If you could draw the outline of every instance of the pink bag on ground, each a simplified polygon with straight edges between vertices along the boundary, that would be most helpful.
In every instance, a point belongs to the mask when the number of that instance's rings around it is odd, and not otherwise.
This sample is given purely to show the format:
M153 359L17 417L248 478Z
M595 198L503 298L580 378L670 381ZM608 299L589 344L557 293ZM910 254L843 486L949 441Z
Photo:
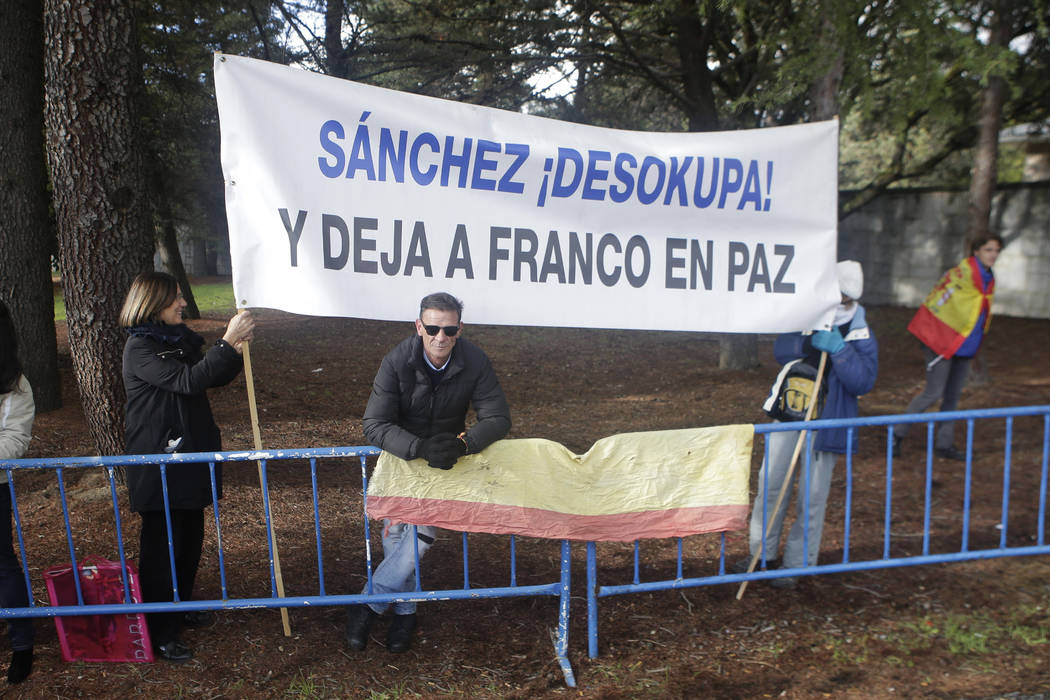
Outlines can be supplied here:
M154 658L147 628L145 615L140 612L107 615L61 616L55 619L63 660L68 661L109 662L152 662ZM81 591L85 605L125 603L120 563L97 557L78 562ZM71 565L48 568L44 573L51 606L77 605L77 598ZM142 598L137 571L129 561L127 565L128 582L133 602L141 602Z

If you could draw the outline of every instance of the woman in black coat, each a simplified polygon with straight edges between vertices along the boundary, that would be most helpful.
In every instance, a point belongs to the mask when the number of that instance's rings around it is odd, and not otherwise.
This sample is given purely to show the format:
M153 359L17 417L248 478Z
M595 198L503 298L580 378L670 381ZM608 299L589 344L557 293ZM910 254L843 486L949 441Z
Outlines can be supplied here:
M221 435L212 415L205 390L230 383L242 368L242 343L253 339L254 321L248 311L232 317L222 338L204 352L202 338L181 322L186 303L174 277L155 271L138 276L131 285L119 319L129 334L123 354L123 377L126 390L126 448L128 454L147 454L221 451ZM190 600L203 545L204 508L212 504L211 478L208 463L169 465L166 476L179 600ZM142 516L139 570L144 602L172 601L173 595L162 482L159 465L129 466L126 471L131 509ZM182 625L201 626L211 623L211 613L192 612L187 614L157 613L148 615L149 630L156 655L176 663L192 659L192 652L178 637ZM215 464L216 492L221 498L221 465Z

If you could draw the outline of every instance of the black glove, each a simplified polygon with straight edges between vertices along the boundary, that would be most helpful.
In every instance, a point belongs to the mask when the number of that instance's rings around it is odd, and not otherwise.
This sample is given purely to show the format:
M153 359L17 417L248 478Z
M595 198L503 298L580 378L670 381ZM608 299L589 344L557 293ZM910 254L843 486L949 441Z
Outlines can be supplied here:
M466 453L466 443L450 433L439 433L422 441L420 449L420 457L426 459L430 467L445 469L451 469L459 457Z

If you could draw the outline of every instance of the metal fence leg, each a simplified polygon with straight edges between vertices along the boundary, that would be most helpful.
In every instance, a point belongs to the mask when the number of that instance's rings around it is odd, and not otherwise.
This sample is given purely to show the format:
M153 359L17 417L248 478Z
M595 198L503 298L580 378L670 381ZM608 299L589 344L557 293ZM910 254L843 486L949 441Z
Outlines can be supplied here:
M587 542L586 555L587 618L588 628L588 654L590 658L596 658L598 654L598 647L596 577L596 547L594 542Z
M576 683L573 670L567 656L569 629L571 589L571 549L569 540L563 540L561 550L561 582L559 600L559 617L557 637L555 644L555 651L565 679L566 685L570 687L576 687Z

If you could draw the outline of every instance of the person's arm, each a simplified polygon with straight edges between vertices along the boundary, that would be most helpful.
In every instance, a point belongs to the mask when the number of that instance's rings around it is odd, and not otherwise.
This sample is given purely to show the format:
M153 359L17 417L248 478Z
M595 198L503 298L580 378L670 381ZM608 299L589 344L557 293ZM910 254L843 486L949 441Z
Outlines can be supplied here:
M868 338L855 341L847 342L841 351L829 356L831 363L831 369L837 377L844 390L854 396L860 396L867 393L873 388L878 372L878 346L874 335L870 334Z
M819 352L814 350L811 344L811 335L804 335L800 333L785 333L778 336L774 343L774 354L777 362L782 365L815 354L819 356Z
M382 362L374 381L372 390L362 420L363 432L369 443L395 455L401 459L410 460L419 456L421 438L399 426L400 382L389 355Z
M172 355L166 355L167 350L159 350L162 346L146 339L132 338L125 349L125 366L131 368L135 375L148 384L173 393L189 395L202 393L208 388L229 382L241 368L242 358L231 345L225 343L211 346L197 364L189 365Z
M478 421L468 429L463 436L468 453L480 452L494 442L506 436L510 429L511 423L509 406L495 373L487 357L483 355L484 365L474 389L471 400Z
M209 387L220 387L228 384L238 377L243 367L243 359L242 350L243 346L235 346L231 345L224 339L220 339L215 342L216 346L225 346L238 354L238 358L234 358L227 353L224 353L228 360L219 371L217 375L213 377L213 382Z
M231 318L224 333L223 337L216 341L216 345L220 346L224 345L239 355L243 355L244 343L253 341L255 323L254 319L249 311L243 310ZM234 361L226 352L227 356L231 361L226 364L226 369L214 378L212 387L225 386L234 380L242 369L243 361Z
M31 437L31 431L35 414L35 404L31 387L23 375L19 380L17 389L5 395L0 403L0 459L17 459L23 456L29 448Z

